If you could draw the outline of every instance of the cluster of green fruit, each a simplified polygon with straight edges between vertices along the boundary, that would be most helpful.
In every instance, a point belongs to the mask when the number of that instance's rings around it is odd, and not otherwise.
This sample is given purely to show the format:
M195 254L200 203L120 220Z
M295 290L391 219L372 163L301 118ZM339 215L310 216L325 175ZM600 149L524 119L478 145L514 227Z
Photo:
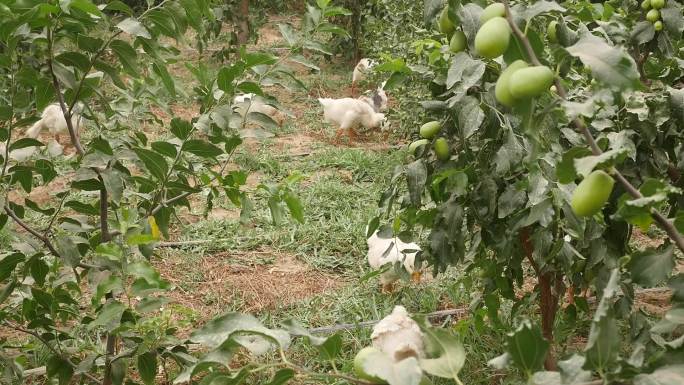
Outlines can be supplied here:
M415 141L409 145L409 152L415 155L419 148L429 144L432 139L441 131L442 126L439 121L432 121L421 125L420 132L421 139ZM433 141L433 148L436 158L442 161L447 161L450 157L450 151L448 142L444 137L440 137Z
M495 96L498 102L510 108L520 101L525 101L540 95L551 87L555 76L553 71L545 66L529 66L524 60L517 60L502 71L495 85ZM485 8L480 17L480 27L475 37L475 49L479 55L492 59L499 57L508 49L512 31L506 18L506 9L503 3L494 3ZM576 215L584 217L592 216L601 210L611 195L614 183L613 177L601 170L596 170L587 176L574 191L571 201L571 206ZM455 53L464 50L466 46L466 38L462 31L458 30L448 16L448 7L441 12L438 24L441 32L451 37L450 50ZM441 131L441 125L437 120L423 125L420 130L421 139L413 142L409 147L409 151L414 154L420 147L428 144ZM657 31L663 29L659 9L665 7L665 0L644 0L641 8L648 11L646 18L653 23ZM440 137L432 143L436 157L443 161L449 159L449 148L447 140ZM550 42L557 42L558 21L551 21L546 29Z
M644 0L641 4L641 8L645 11L647 11L646 15L646 19L653 24L655 30L660 32L663 28L663 24L660 18L660 9L664 8L666 4L666 0Z
M438 23L438 27L440 32L446 35L450 38L450 42L449 47L451 52L456 53L463 51L467 45L467 40L465 35L462 30L457 30L455 25L450 19L448 13L448 6L443 9L443 10L439 18Z

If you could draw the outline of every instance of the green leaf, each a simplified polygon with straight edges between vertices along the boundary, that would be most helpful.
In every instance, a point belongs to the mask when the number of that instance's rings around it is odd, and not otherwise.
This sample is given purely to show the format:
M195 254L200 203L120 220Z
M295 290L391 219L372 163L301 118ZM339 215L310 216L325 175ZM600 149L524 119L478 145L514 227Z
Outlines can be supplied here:
M155 151L172 159L177 156L177 149L175 145L171 143L164 141L156 141L151 143L150 147Z
M293 218L294 218L301 223L305 223L304 210L303 206L298 196L293 193L288 191L284 194L283 198Z
M322 359L330 361L335 359L340 353L342 349L342 337L338 334L334 334L326 339L323 343L317 346Z
M375 350L368 355L366 360L362 364L362 370L366 373L370 375L381 379L392 385L419 385L423 375L417 360L413 356L395 363L388 355L379 350Z
M191 123L185 120L178 118L174 118L171 120L170 129L171 133L178 138L182 140L186 140L193 131L193 127Z
M316 51L323 54L327 55L331 55L333 54L329 48L322 43L314 41L306 40L303 45L303 48L313 51Z
M525 320L518 326L516 330L508 335L506 339L507 352L515 365L529 376L536 371L542 368L550 344L544 339L538 326L532 324L529 320Z
M684 11L681 5L675 1L667 1L667 6L659 11L663 22L667 30L676 35L681 35L684 31Z
M110 301L104 305L98 313L97 318L91 322L87 327L91 330L97 327L102 327L109 331L111 331L117 327L118 327L121 321L121 317L126 307L118 301Z
M282 36L287 42L289 47L293 47L297 43L298 39L298 34L290 24L279 23L278 26L280 32Z
M333 6L331 7L326 7L325 11L324 11L323 15L327 18L338 16L349 16L353 14L352 11L349 10L345 8L337 6Z
M80 53L76 52L65 52L55 57L55 60L67 66L71 66L77 68L82 71L87 71L90 67L90 59L86 56Z
M470 55L465 52L460 52L452 57L450 66L447 74L446 85L449 90L458 83L459 85L458 90L464 92L469 88L476 84L482 77L485 71L485 64L483 61L471 58Z
M104 10L113 11L117 11L122 12L132 17L133 13L133 12L131 8L120 0L116 0L112 1L109 1L104 8Z
M122 40L115 40L110 43L110 47L113 51L119 60L124 70L130 75L134 77L138 77L139 76L137 60L137 54L134 48L132 47L126 42Z
M282 385L288 382L295 376L295 371L286 367L285 369L281 369L276 372L273 377L271 381L264 385Z
M552 12L558 12L562 13L567 10L554 1L540 0L529 6L521 6L515 8L516 13L523 17L527 21L531 20L532 18L541 14Z
M171 97L175 97L176 93L175 84L173 79L169 73L165 65L161 63L153 63L152 67L154 72L160 77L165 88Z
M14 142L9 146L9 151L13 151L19 149L30 147L41 147L45 145L37 139L29 138L21 138Z
M612 314L612 308L613 302L619 288L619 270L614 268L603 292L602 297L595 311L591 328L588 340L584 350L586 355L586 362L583 368L604 372L608 370L610 365L614 363L618 356L620 345L620 337L615 320Z
M131 35L136 36L142 37L148 39L152 38L149 32L137 19L130 17L125 19L116 25L117 28Z
M457 11L457 15L460 20L463 31L466 35L471 42L473 40L480 27L480 23L479 19L481 14L483 10L478 4L474 3L467 3L460 6Z
M46 371L48 378L57 379L59 385L68 385L73 375L73 368L69 362L62 358L58 356L52 356L48 361L46 365Z
M226 366L230 363L234 354L243 347L231 339L229 339L215 349L211 351L194 364L189 366L174 379L173 383L176 384L187 382L191 380L192 376L210 368L215 364Z
M592 155L574 159L574 166L578 175L585 177L589 175L594 169L612 166L621 163L626 158L629 153L628 149L623 148L621 149L615 149L604 152L600 155Z
M52 82L45 78L40 78L35 86L36 108L38 110L42 110L49 105L53 98L55 94L54 89Z
M92 2L88 0L71 0L69 4L69 8L74 8L93 15L99 17L103 16L103 15L99 8Z
M254 53L248 53L241 58L246 68L249 68L261 65L272 65L278 62L278 58L277 57L268 53L252 52Z
M107 169L99 173L101 176L106 189L112 201L118 204L122 199L124 187L124 183L122 175L117 171L113 169Z
M575 159L590 156L592 151L585 147L573 147L564 153L561 161L557 165L556 170L558 182L562 184L567 184L573 182L577 178L577 174L574 163Z
M25 198L25 206L30 209L34 211L42 214L48 216L53 215L56 210L53 208L42 209L37 203L27 198Z
M23 254L19 253L13 253L5 256L0 260L0 282L4 281L9 278L11 274L19 263L23 262L25 258Z
M210 143L203 140L196 139L186 141L183 145L182 150L204 158L215 158L218 156L223 154L222 150L216 146Z
M269 329L263 326L260 321L250 315L231 312L213 319L200 328L196 330L191 334L190 339L194 342L202 344L209 347L218 347L236 333L247 334L256 339L260 336L266 338L266 344L252 345L244 346L251 350L256 347L260 348L254 350L252 354L259 354L263 353L268 349L260 349L269 345L274 344L284 347L288 347L290 340L289 334L283 330L273 329ZM236 340L238 343L243 344L245 340Z
M635 377L633 381L633 385L677 385L684 384L684 365L680 364L676 365L665 366L658 368L650 374L640 374Z
M410 199L412 204L417 207L421 206L422 195L427 181L427 169L423 160L419 159L408 165L406 169L406 175Z
M574 354L566 360L558 361L558 365L561 375L562 384L573 384L587 382L591 381L591 372L582 369L586 361L585 357L578 354Z
M233 89L233 81L244 72L244 65L241 63L237 63L229 67L222 67L219 71L217 77L217 85L219 89L227 93L231 93Z
M55 240L55 246L60 255L64 260L67 265L71 267L76 267L80 263L81 255L76 244L71 237L64 235L59 235Z
M644 44L652 40L655 36L655 29L652 23L645 20L637 23L632 29L630 36L631 40L638 44Z
M572 46L566 48L571 55L580 58L584 65L590 68L594 77L598 80L620 89L635 88L640 87L638 70L634 59L621 48L610 46L602 39L590 34L585 34L577 43Z
M464 138L468 138L478 131L485 118L485 114L480 106L480 102L477 98L470 96L465 96L459 103L456 108L458 116L458 124Z
M672 271L675 265L674 256L674 248L671 244L657 249L650 249L632 254L630 261L627 267L630 271L633 282L644 287L654 287L665 281Z
M157 372L157 356L156 352L149 351L139 355L137 359L137 364L138 372L144 384L148 385L152 385L155 383L155 379Z
M456 380L465 362L466 354L460 339L456 336L443 329L428 327L424 327L425 338L429 341L430 345L438 348L439 353L438 357L420 359L419 363L422 370L432 375Z
M140 148L133 148L133 150L139 158L143 163L149 172L155 177L160 180L164 180L168 172L168 165L165 159L160 155L152 151L146 149Z

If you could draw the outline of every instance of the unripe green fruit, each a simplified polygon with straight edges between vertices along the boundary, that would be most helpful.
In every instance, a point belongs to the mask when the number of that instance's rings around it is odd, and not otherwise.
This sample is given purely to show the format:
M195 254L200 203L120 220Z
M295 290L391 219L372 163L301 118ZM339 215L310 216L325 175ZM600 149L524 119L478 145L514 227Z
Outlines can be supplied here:
M657 31L661 31L663 29L663 25L662 21L658 20L654 23L653 22L654 29Z
M432 121L422 125L420 129L420 134L422 138L431 139L441 130L441 123L438 121Z
M497 17L505 17L505 8L504 4L500 3L493 3L485 8L481 14L480 19L480 25L482 25L492 18Z
M420 146L427 145L430 141L427 139L420 139L411 143L408 148L409 152L414 155Z
M372 359L372 356L379 354L384 354L380 350L373 347L366 347L358 352L354 359L354 372L356 376L360 379L373 383L380 384L386 384L387 382L375 376L368 374L364 369L365 364L368 360Z
M455 30L455 26L451 20L449 18L448 11L448 7L445 7L440 16L439 21L439 28L440 32L447 35L451 35L454 31Z
M439 160L445 161L449 159L450 156L450 152L448 143L446 139L444 138L439 138L435 141L434 145L434 149L436 156Z
M510 107L515 103L515 99L510 91L510 83L511 75L516 71L529 66L525 61L521 60L517 60L509 65L500 75L496 83L495 88L495 96L498 102L505 106Z
M641 7L643 10L647 10L651 9L651 0L645 0L641 3Z
M517 99L528 99L539 95L547 91L552 84L554 79L554 74L552 70L545 66L534 66L516 70L511 76L509 89L512 96Z
M482 25L478 31L475 38L475 49L481 56L492 59L500 56L507 50L510 40L511 29L510 28L507 20L501 17L494 17Z
M665 0L650 0L650 4L653 9L661 9L665 7Z
M457 53L463 51L466 47L466 43L467 43L465 34L461 31L456 31L453 35L450 41L450 51L453 53Z
M600 211L609 198L613 189L614 181L610 175L601 170L596 170L587 176L577 187L573 193L571 200L571 206L573 211L576 215L585 217L593 215Z
M548 24L547 31L548 40L553 43L555 43L558 41L557 38L557 27L558 25L557 21L553 20Z
M647 12L646 17L647 20L651 22L654 22L660 19L660 14L659 10L655 9L651 9L651 10Z

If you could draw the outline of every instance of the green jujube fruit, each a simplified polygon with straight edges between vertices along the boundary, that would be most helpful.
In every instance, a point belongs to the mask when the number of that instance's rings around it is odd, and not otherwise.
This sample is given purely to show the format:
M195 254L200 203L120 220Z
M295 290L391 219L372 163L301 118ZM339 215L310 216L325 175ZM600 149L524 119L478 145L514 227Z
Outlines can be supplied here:
M600 211L611 195L614 184L613 178L608 174L601 170L595 170L586 177L577 187L573 193L571 200L571 206L574 213L579 216L586 217L591 216Z
M375 376L368 374L364 368L365 364L370 360L373 360L373 356L376 356L384 353L378 349L373 347L367 347L360 350L357 354L354 359L353 366L355 375L360 379L373 383L378 384L386 384L387 382Z
M515 99L510 91L510 83L511 75L516 71L529 66L525 61L521 60L517 60L509 65L504 71L502 71L496 83L495 88L495 96L498 102L505 106L510 107L515 103Z
M452 53L457 53L463 51L466 47L467 40L464 32L459 30L455 32L451 38L449 46Z
M661 9L665 7L666 0L650 0L650 4L653 9Z
M482 25L492 18L497 17L505 17L505 7L503 3L493 3L484 9L480 16L480 25Z
M446 139L444 138L439 138L435 141L434 145L434 149L436 156L439 160L445 161L449 159L450 156L450 152L448 143Z
M441 123L438 121L432 121L422 125L420 129L420 134L422 138L431 139L441 130Z
M420 139L411 143L408 148L409 152L414 155L419 147L425 145L429 144L430 141L427 139Z
M509 83L509 89L512 96L516 99L526 99L534 97L548 91L554 80L554 72L549 68L545 66L533 66L531 67L523 68L516 71L512 74Z
M449 18L448 13L448 7L445 7L440 16L439 21L439 31L444 34L449 35L453 33L455 29L455 25L453 23Z
M507 50L510 40L511 30L507 21L507 20L501 17L494 17L481 26L476 35L474 44L476 50L481 56L492 59L500 56Z
M661 31L663 29L663 25L662 21L658 20L657 21L653 23L653 24L655 31Z
M553 43L555 43L558 41L557 38L557 28L558 24L557 21L553 20L548 24L547 28L547 32L548 40Z
M645 0L641 3L641 7L643 10L647 10L651 9L651 0Z
M651 22L655 22L660 19L660 14L659 10L655 9L652 9L648 11L646 15L646 19Z

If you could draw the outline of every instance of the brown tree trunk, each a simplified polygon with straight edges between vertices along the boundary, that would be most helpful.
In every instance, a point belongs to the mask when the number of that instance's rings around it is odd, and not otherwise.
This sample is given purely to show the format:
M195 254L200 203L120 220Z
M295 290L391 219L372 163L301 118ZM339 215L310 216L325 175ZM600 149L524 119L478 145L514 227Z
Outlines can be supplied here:
M245 45L249 40L250 35L249 32L249 0L240 0L237 10L237 39L239 45Z
M540 290L540 303L539 303L542 320L542 333L545 339L549 342L550 346L544 364L546 370L554 371L558 369L553 351L553 330L555 319L559 304L559 294L554 293L553 288L555 284L559 293L563 293L563 287L562 279L556 277L556 274L552 272L542 272L540 268L533 258L534 247L530 238L529 228L526 227L521 230L519 234L523 249L537 276Z

